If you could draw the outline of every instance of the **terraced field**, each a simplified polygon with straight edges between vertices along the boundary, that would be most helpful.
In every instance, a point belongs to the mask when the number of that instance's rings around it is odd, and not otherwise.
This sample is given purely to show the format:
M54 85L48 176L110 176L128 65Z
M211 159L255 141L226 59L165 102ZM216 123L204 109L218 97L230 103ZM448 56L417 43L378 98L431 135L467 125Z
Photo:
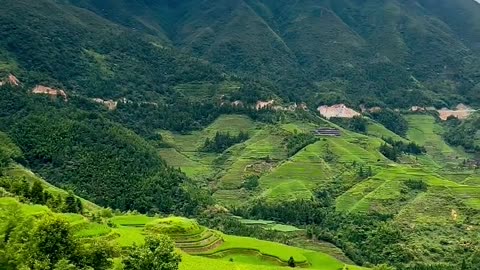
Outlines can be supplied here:
M72 225L76 237L85 239L94 238L101 238L115 243L122 247L128 247L134 244L143 244L146 233L160 233L169 235L175 242L176 246L181 250L183 256L180 269L196 270L213 269L225 269L264 270L283 269L287 264L288 259L292 256L298 264L309 269L336 270L345 266L345 264L330 256L323 253L288 246L272 242L262 241L258 239L226 235L198 225L196 221L179 217L157 218L138 215L115 216L109 219L110 226L90 221L82 215L74 214L60 214ZM0 218L9 207L19 207L26 215L37 215L41 213L51 213L48 207L19 203L15 198L0 198ZM351 269L364 269L356 266L347 266ZM200 254L202 257L191 256Z
M407 115L406 118L410 127L407 135L408 139L426 147L428 153L433 159L444 167L454 167L466 158L471 157L461 149L449 146L445 142L441 136L443 130L441 126L436 122L434 117L430 115L414 114L412 115Z
M469 221L471 210L480 210L480 176L475 170L459 167L461 159L470 156L459 149L451 147L444 142L441 136L441 127L430 115L407 115L411 127L407 138L427 147L427 154L420 156L403 156L399 162L389 161L378 150L384 142L381 137L391 137L396 140L409 141L392 133L374 121L368 120L367 134L358 134L338 127L324 120L325 124L340 129L343 136L322 138L288 158L284 140L288 135L296 133L307 133L317 128L317 124L296 121L262 126L245 116L231 115L221 117L206 129L186 135L162 132L163 139L172 147L160 149L160 154L171 165L182 169L185 173L198 181L206 181L213 187L215 200L225 205L234 205L259 197L272 202L299 199L307 199L313 196L312 189L333 182L347 186L346 191L336 199L337 210L349 213L374 211L392 215L394 221L403 227L411 249L431 239L432 228L439 228L435 245L442 249L448 235L461 235L474 240L480 227ZM288 258L293 257L299 266L309 269L335 270L345 268L344 263L324 253L256 239L226 235L198 225L195 221L176 217L162 218L139 215L114 216L101 223L95 223L80 215L63 215L71 223L77 238L102 238L124 247L143 243L146 233L167 233L175 242L177 247L183 254L181 269L188 270L220 269L261 270L286 269ZM202 153L198 151L207 137L212 137L218 131L236 133L247 130L251 136L248 141L233 146L221 154ZM243 220L243 223L260 225L267 229L286 232L296 232L298 228L268 221ZM40 178L20 166L15 166L6 171L7 176L22 177L30 181ZM253 191L241 188L245 177L252 174L259 175L259 187ZM30 215L49 211L47 207L21 204L21 210ZM364 179L357 176L359 166L371 167L372 175ZM409 189L406 183L413 180L425 183L425 190ZM0 209L19 203L14 198L0 198ZM39 179L53 192L65 192ZM98 206L85 201L88 210L99 210ZM348 266L348 269L363 269L355 266Z

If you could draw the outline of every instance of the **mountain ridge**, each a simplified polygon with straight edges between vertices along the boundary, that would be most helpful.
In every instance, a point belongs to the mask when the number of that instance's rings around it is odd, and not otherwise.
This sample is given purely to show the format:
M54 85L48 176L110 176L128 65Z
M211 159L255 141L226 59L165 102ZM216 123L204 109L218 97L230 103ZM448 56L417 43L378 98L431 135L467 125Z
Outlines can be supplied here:
M310 101L312 106L344 102L356 105L367 102L395 107L408 107L414 105L436 105L440 107L462 103L479 104L473 88L479 83L480 73L478 45L480 41L480 20L474 20L480 15L480 7L471 0L449 1L411 0L404 2L395 0L341 1L318 0L286 1L253 0L223 1L188 1L180 3L166 0L129 2L124 1L71 0L56 2L67 8L73 5L97 15L113 25L122 26L128 32L152 37L175 51L206 60L231 74L236 74L270 83L274 88L275 94L287 101Z

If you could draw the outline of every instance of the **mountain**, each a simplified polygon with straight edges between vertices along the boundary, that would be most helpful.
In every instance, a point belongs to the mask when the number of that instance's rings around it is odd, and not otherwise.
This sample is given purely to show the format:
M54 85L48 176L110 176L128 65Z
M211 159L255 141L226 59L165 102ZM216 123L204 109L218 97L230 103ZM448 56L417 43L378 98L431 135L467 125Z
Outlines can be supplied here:
M182 51L221 65L231 72L242 73L272 81L277 87L277 93L286 99L309 100L315 97L315 102L328 102L331 97L356 104L369 101L374 96L379 96L372 102L381 102L397 106L407 106L416 103L443 105L463 101L474 103L479 101L471 98L471 89L478 81L478 61L479 19L480 7L471 0L451 1L397 1L393 0L375 1L355 1L351 0L333 1L322 0L284 1L184 1L177 3L170 1L137 1L135 5L117 1L106 5L104 1L84 1L73 1L73 3L130 28L139 29L157 36ZM135 10L131 14L126 10Z
M478 105L478 98L473 90L479 79L478 51L480 7L472 0L449 1L348 0L334 1L322 0L282 1L252 0L220 1L112 1L78 0L63 1L43 0L34 2L5 0L2 10L2 32L5 36L1 44L3 61L9 63L4 71L28 71L31 83L43 81L58 84L77 92L100 98L122 97L159 99L171 92L173 86L187 82L217 82L225 80L224 72L256 79L271 87L273 92L285 101L307 101L313 105L343 101L355 105L366 103L403 107L414 105L455 105L461 102ZM48 15L53 9L58 15L54 17Z

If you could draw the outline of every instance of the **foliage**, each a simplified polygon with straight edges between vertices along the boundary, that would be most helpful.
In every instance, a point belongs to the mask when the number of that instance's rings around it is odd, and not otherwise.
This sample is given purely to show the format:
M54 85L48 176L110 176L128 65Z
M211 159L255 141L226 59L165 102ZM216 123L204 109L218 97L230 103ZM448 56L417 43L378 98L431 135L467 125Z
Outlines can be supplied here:
M5 251L0 261L7 262L4 266L8 269L23 269L22 267L29 269L75 269L89 267L93 269L104 270L109 269L111 265L111 259L114 251L112 247L104 242L95 242L91 244L84 244L75 239L71 230L70 224L60 216L48 214L44 214L40 219L26 218L18 220L14 227L8 227L4 240L1 244Z
M388 129L401 136L405 136L408 130L408 124L405 118L398 112L396 112L390 109L382 109L382 110L370 113L371 117L375 120L383 125Z
M177 211L192 214L201 207L197 197L191 196L189 181L184 174L167 166L150 144L133 132L103 117L99 113L82 111L69 104L63 104L39 97L35 98L28 97L20 91L15 90L0 102L3 118L0 128L15 138L15 142L24 152L25 158L31 168L52 183L68 189L73 188L80 195L102 205L124 210L135 209L144 212L151 210L168 213ZM70 212L74 209L73 202L69 202ZM19 114L17 105L23 108Z
M290 257L288 261L288 266L292 268L295 268L296 264L295 265L295 261L293 257Z
M200 228L197 222L193 220L188 219L179 217L171 217L167 218L157 219L153 221L146 224L146 230L152 233L159 234L173 235L178 234L191 234L200 230Z
M330 120L334 123L339 125L346 129L359 133L365 133L367 130L367 120L362 116L356 116L352 118L331 118Z
M303 133L296 133L294 134L289 136L285 138L284 142L286 147L288 156L290 157L294 155L300 151L300 150L309 145L317 141L317 139L313 134Z
M207 138L201 150L207 152L221 153L230 147L238 143L244 142L244 141L248 140L249 136L247 132L240 131L239 135L231 135L228 131L227 133L217 132L213 139Z
M420 180L419 180L410 179L404 182L404 185L413 190L421 191L423 192L427 191L428 187L428 186L424 181Z
M252 191L256 189L259 185L259 176L255 175L250 175L246 177L242 185L245 189Z
M31 185L24 179L20 179L13 177L7 177L3 178L0 178L0 186L6 189L7 191L35 204L48 205L53 211L68 213L83 213L83 204L79 198L75 197L73 193L71 192L66 196L54 194L48 190L44 188L43 184L39 180L35 180Z
M181 256L175 252L174 245L171 239L167 236L159 234L161 235L149 235L146 237L145 244L138 247L134 247L129 251L127 257L123 260L125 270L142 270L146 269L157 270L176 270L181 260Z
M480 115L476 114L464 121L461 121L455 118L451 118L445 123L446 131L443 135L446 141L450 144L454 146L462 146L466 150L470 152L476 152L480 151L480 145L478 142L477 132L480 128Z
M395 141L391 138L382 138L386 143L381 145L379 150L384 156L393 161L397 161L398 157L402 154L407 154L418 155L426 153L425 147L419 145L413 142L406 143L402 141Z
M222 213L206 211L199 216L198 220L201 224L210 228L215 229L221 231L226 234L250 237L265 240L273 241L288 244L289 237L283 233L272 230L266 230L259 225L248 225L243 223L237 218L230 215L226 213Z

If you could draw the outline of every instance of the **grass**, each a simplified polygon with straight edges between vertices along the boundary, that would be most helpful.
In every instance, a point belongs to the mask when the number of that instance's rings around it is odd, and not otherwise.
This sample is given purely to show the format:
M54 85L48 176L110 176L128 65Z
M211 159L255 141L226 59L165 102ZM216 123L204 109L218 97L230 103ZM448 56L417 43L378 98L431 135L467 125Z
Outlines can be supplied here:
M266 127L265 129L258 132L242 145L245 147L237 147L232 150L229 158L224 164L228 164L228 168L225 168L223 175L220 177L219 182L220 189L227 189L225 190L237 189L242 185L244 176L248 174L246 170L247 166L269 159L273 161L278 161L286 158L286 152L283 145L283 136L275 132L274 127Z
M172 217L157 219L140 215L133 215L117 216L110 219L119 227L112 228L102 224L90 222L83 216L76 214L59 214L74 225L78 225L74 235L80 238L101 238L114 243L121 247L144 244L145 235L144 224L164 225L168 227L167 232L174 236L178 236L185 240L182 244L186 250L204 247L200 245L207 241L214 243L218 240L211 241L213 235L224 240L220 246L208 251L208 247L202 254L207 255L217 254L218 259L195 257L182 252L183 259L179 269L234 269L257 270L289 269L282 266L292 255L299 264L308 265L310 269L317 269L334 270L343 267L343 263L327 255L322 253L251 238L226 235L217 232L209 231L200 238L196 238L203 229L201 231L196 221L180 217ZM47 207L20 203L14 198L0 198L0 211L12 206L19 206L22 211L31 215L50 211ZM273 225L275 229L286 231L293 231L294 227L276 224L266 221L259 221L245 220L245 222ZM231 257L235 262L229 262ZM115 264L120 264L118 259ZM350 269L358 269L354 267Z
M276 224L268 228L271 230L282 232L291 232L302 231L302 229L300 229L294 226L288 225L278 224Z
M396 141L407 141L407 140L386 128L382 125L370 119L366 118L367 120L367 135L376 137L381 138L391 138L395 140Z
M146 225L146 229L151 232L172 235L188 235L197 234L201 231L200 227L196 221L190 219L179 217L170 217L168 218L156 219Z
M110 220L114 223L121 226L125 226L142 227L148 223L158 218L153 217L150 217L143 215L125 215L121 216L116 216L111 218Z
M294 226L282 224L278 224L274 221L262 220L255 220L239 218L239 221L244 224L249 225L255 225L260 226L266 229L271 230L282 232L291 232L302 231L302 229L300 229Z
M398 200L402 197L403 182L409 180L421 180L431 187L454 188L463 186L432 172L425 171L419 168L414 168L403 165L396 165L390 166L369 179L358 184L337 198L336 205L338 210L343 211L368 211L372 205L376 205Z
M244 224L249 225L265 225L263 226L271 225L275 224L275 221L262 220L258 220L244 219L240 218L239 221Z
M113 228L113 232L119 235L116 237L113 241L116 243L121 247L128 247L134 245L134 244L139 245L143 244L145 241L145 236L143 230L143 228L137 227L121 227L117 228Z
M409 124L409 129L407 136L409 139L421 145L425 146L429 155L433 157L433 159L444 166L447 165L454 166L460 163L464 159L470 157L463 150L449 146L442 138L443 129L439 124L435 122L435 118L430 115L421 115L415 114L413 115L407 115L406 118Z
M252 156L251 152L258 151L259 158L263 158L269 155L275 155L275 153L271 153L269 143L273 139L267 138L257 146L252 145L257 139L257 124L248 117L243 115L222 115L206 128L200 131L195 131L190 134L178 134L167 131L160 131L165 142L172 146L173 148L161 149L160 154L167 162L171 166L179 168L190 177L199 180L203 180L211 178L222 171L224 176L220 181L223 190L236 189L240 186L243 180L242 173ZM226 166L218 162L219 155L214 153L205 153L199 151L207 138L213 138L217 132L228 132L232 134L237 134L241 131L248 132L252 138L246 143L233 146L224 154L226 161L230 166ZM249 153L242 155L245 145L251 146L245 150Z
M0 198L0 210L11 209L17 207L26 215L36 215L41 214L46 212L50 212L49 208L45 206L40 205L28 204L23 204L19 203L16 199L8 197L3 197L5 198Z
M166 161L168 165L172 167L179 168L188 176L192 178L200 179L208 177L214 174L214 168L212 164L206 159L190 157L182 154L173 148L164 148L159 150L160 156Z
M263 265L263 263L259 265L237 261L231 262L228 261L229 257L226 257L222 260L218 259L214 259L197 256L193 256L183 253L182 256L182 261L179 268L181 270L227 270L225 269L232 270L286 270L292 268L286 267ZM248 258L246 259L251 262L252 259Z
M229 132L232 134L238 134L241 130L250 133L254 133L256 126L254 122L249 117L241 115L222 115L206 128L201 131L194 131L190 134L182 135L184 134L178 134L167 131L161 131L161 134L165 141L171 145L180 152L197 152L201 147L205 141L206 138L212 138L218 132Z
M97 237L104 236L110 233L111 231L111 227L110 229L107 225L94 223L86 223L86 225L75 233L75 236L81 238L92 238Z
M252 238L224 235L224 244L213 252L218 252L231 251L225 254L225 258L235 258L240 259L240 262L246 263L253 262L257 263L262 254L269 259L263 259L275 264L274 257L285 263L292 256L298 264L308 265L308 269L341 269L345 264L330 256L322 253L303 249L265 241ZM245 252L250 250L251 251L255 251L261 254L249 253ZM347 266L351 269L363 269L353 266ZM237 253L233 252L236 250L238 251Z

